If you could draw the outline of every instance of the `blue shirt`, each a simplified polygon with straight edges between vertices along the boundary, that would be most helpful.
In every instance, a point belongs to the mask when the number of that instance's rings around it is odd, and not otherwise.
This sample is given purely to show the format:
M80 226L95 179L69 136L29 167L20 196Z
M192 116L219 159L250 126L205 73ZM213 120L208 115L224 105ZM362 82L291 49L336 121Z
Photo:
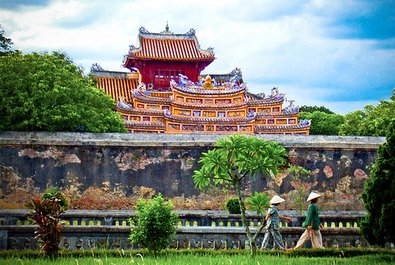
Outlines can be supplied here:
M270 205L270 207L268 210L268 214L270 214L270 216L268 220L267 221L266 228L279 229L279 224L280 222L279 217L279 213L277 208L278 207L274 205Z

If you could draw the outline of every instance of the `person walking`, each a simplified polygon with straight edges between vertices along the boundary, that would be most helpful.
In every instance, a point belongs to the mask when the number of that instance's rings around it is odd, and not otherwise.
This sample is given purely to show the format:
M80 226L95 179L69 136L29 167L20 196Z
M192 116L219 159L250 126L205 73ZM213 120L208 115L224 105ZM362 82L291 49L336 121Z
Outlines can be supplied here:
M302 223L302 227L306 229L298 241L295 247L288 250L292 250L300 248L305 244L307 240L311 240L313 248L323 248L322 241L322 236L320 232L320 228L324 228L320 222L319 216L319 212L318 208L316 204L321 196L319 193L311 192L307 200L310 204L307 212L305 221Z
M270 201L270 207L265 218L266 224L266 230L262 244L260 249L264 249L268 248L269 239L273 239L273 244L272 249L275 249L277 247L284 250L285 248L284 243L282 237L280 233L280 226L279 228L280 219L289 222L291 221L291 218L282 216L280 216L277 208L279 204L285 201L284 199L277 195L275 195Z

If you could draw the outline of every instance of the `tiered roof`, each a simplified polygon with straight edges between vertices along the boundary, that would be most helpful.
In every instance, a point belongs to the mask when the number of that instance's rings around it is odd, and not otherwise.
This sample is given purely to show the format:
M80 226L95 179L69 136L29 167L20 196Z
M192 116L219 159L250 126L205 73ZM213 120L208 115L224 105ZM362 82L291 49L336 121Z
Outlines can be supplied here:
M147 115L151 117L150 122L143 119L136 120L129 120L125 123L128 128L133 128L134 131L154 130L160 132L167 132L168 123L177 124L194 127L198 126L197 132L209 132L201 129L208 125L236 127L252 126L248 133L284 133L307 134L311 123L307 121L301 121L297 124L298 107L293 105L293 100L289 106L283 109L281 106L284 100L284 94L278 92L277 88L272 88L272 94L267 97L263 95L258 96L247 95L246 86L243 84L238 84L236 79L235 81L218 84L208 76L202 81L194 83L190 81L184 76L180 76L180 82L171 81L171 86L173 93L172 97L163 97L146 90L142 87L133 91L134 105L129 104L123 101L118 103L118 108L124 113L129 113L129 115L142 117ZM172 113L172 109L180 108L186 110L202 111L209 110L215 110L236 111L252 109L267 109L274 111L269 112L260 111L248 113L244 112L242 116L204 116L186 115L179 113ZM242 102L234 102L222 104L209 104L180 102L174 99L180 95L185 95L190 98L212 99L213 98L243 98ZM140 109L137 105L144 103L150 106L157 104L159 108L151 109ZM283 124L280 122L292 120ZM274 112L275 106L278 110ZM270 124L269 120L274 120ZM163 106L167 106L164 110ZM277 120L281 121L277 124Z
M153 60L176 61L205 61L212 62L215 58L213 49L211 48L204 50L200 48L194 29L189 30L186 34L175 34L169 31L167 26L165 31L160 33L152 33L147 31L144 27L140 27L138 36L139 42L139 47L135 47L134 45L130 45L129 53L124 57L124 66L128 68L132 65L132 61L137 59L142 60Z
M91 72L95 79L97 83L96 84L97 88L101 89L104 93L110 96L116 103L120 98L124 98L126 101L130 102L132 99L131 89L137 89L139 81L139 77L138 73L129 73L123 72L107 71L96 65L96 67L92 67Z

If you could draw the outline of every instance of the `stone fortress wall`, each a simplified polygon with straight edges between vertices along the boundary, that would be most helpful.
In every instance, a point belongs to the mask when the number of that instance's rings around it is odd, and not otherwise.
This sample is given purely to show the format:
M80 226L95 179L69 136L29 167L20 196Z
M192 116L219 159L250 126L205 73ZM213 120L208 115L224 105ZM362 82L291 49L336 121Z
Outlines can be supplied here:
M215 141L226 135L182 134L120 134L116 133L96 134L90 133L0 132L0 187L3 195L18 189L25 189L36 192L42 192L49 186L58 186L65 189L72 185L78 185L81 190L94 186L99 188L106 184L110 190L117 190L127 195L133 194L133 188L143 186L152 188L168 197L179 196L192 196L201 193L194 187L192 177L194 170L199 168L198 161L202 153L208 150ZM243 184L246 193L257 191L267 191L280 194L288 198L296 198L301 191L315 190L324 194L322 202L328 210L362 210L361 195L364 183L369 176L370 168L376 156L378 146L386 141L384 137L305 136L300 135L257 135L256 137L279 142L288 150L290 158L297 164L311 170L311 175L300 180L283 172L276 176L260 176Z

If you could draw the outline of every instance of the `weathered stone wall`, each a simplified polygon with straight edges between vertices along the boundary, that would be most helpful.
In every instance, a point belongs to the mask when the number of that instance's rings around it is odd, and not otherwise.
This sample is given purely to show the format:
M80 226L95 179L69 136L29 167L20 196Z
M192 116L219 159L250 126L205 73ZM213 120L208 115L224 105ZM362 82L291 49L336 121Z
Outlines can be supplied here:
M145 186L151 187L167 196L191 196L200 193L194 187L192 177L194 171L199 167L198 162L201 153L207 151L217 139L224 137L224 135L210 135L134 134L51 133L34 132L0 132L0 183L2 196L21 188L33 192L43 192L47 186L57 186L64 188L77 187L82 191L92 186L101 187L106 186L110 190L130 195L135 187ZM310 170L312 175L301 181L283 172L274 178L263 176L246 182L244 188L247 192L271 190L294 200L302 193L307 193L311 190L317 190L325 194L324 201L329 209L341 206L344 210L361 208L360 197L364 181L369 177L369 168L374 161L378 146L386 141L383 137L298 136L284 135L259 135L260 138L277 141L287 148L290 156L298 164Z

